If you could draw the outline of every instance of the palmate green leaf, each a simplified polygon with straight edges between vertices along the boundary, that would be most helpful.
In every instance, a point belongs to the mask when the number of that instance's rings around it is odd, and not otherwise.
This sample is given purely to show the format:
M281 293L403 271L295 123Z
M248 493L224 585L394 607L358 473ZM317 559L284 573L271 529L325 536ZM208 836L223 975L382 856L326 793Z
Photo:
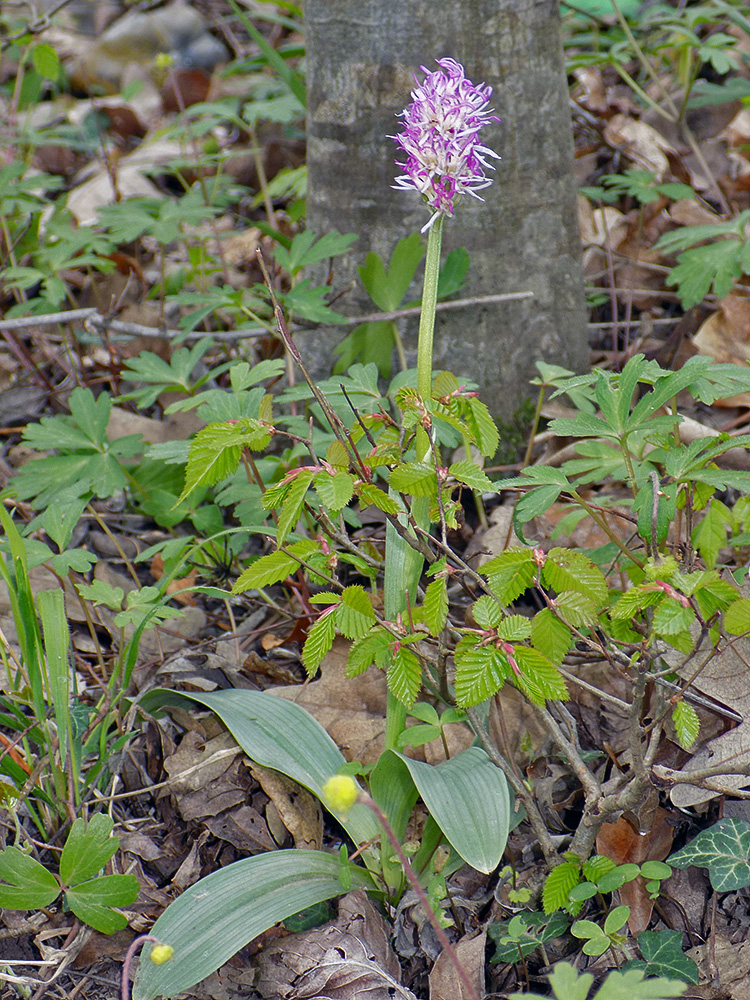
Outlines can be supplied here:
M437 765L431 765L398 755L409 771L423 801L451 845L466 862L478 871L489 875L499 864L506 846L511 814L510 797L507 783L502 771L491 762L484 750L473 747Z
M488 699L499 691L512 671L506 656L492 645L481 646L481 636L467 635L462 638L457 645L454 653L456 670L455 684L456 702L461 707L470 707Z
M422 673L421 662L416 654L407 646L402 645L392 653L392 660L387 673L389 691L407 708L411 708L421 688Z
M133 1000L154 1000L157 996L170 997L189 989L217 969L249 942L277 923L317 903L342 894L341 863L338 856L317 851L295 850L269 852L244 859L219 869L186 890L162 913L150 932L161 941L173 943L174 959L159 966L147 960L141 961L133 988ZM375 884L363 869L350 864L346 870L352 889L372 890Z
M346 666L346 677L349 678L357 676L365 672L371 665L376 665L382 669L386 669L390 666L391 658L391 646L394 640L392 636L383 628L378 626L357 642L353 643L349 651Z
M452 463L449 467L449 472L452 477L477 492L491 492L494 488L493 483L481 469L472 461L462 461Z
M577 862L567 861L554 867L546 878L542 893L543 912L548 915L567 906L569 899L569 891L581 881L580 868Z
M433 466L420 462L410 462L396 467L391 473L389 481L390 487L396 491L418 497L435 497L437 493L437 476Z
M439 636L446 624L448 608L447 581L444 577L439 577L431 581L427 587L421 611L421 617L433 637Z
M605 578L599 569L582 553L567 548L555 548L548 552L542 571L542 581L560 594L564 591L575 591L588 597L599 610L608 604L609 593Z
M718 892L734 891L750 885L750 822L734 817L728 817L720 820L708 829L703 831L682 849L666 860L670 866L683 869L691 865L707 868L712 887Z
M72 826L60 858L60 877L66 886L86 881L96 875L116 853L120 842L119 837L112 837L113 819L104 813L98 813L91 818L87 825L83 818L76 819Z
M375 623L375 616L370 599L362 587L357 584L344 589L341 595L340 602L335 612L335 618L336 626L345 637L353 640L360 639L367 634Z
M0 852L0 907L11 909L36 909L48 906L57 898L61 890L59 882L43 865L13 845Z
M516 645L514 649L516 662L521 671L520 676L514 676L514 681L519 688L533 703L543 705L546 700L553 699L566 700L569 696L564 679L555 665L544 656L539 650L522 645Z
M548 608L544 608L535 615L531 621L531 642L547 659L557 666L561 666L565 657L570 650L573 641L571 629Z
M347 505L353 496L355 477L344 471L339 471L332 475L326 471L315 476L314 483L316 491L323 505L332 511L337 512Z
M251 589L259 589L279 582L296 571L300 564L295 555L305 559L320 548L318 543L308 538L289 546L287 552L278 550L268 555L261 557L250 564L240 576L232 589L232 594L240 594Z
M679 930L663 929L659 931L643 931L637 939L638 946L645 961L628 962L626 971L631 968L639 969L649 976L662 976L673 979L678 979L690 984L697 984L699 980L699 971L696 963L683 953L682 934Z
M680 254L677 266L673 268L667 278L667 284L679 286L677 290L683 308L688 309L700 303L712 287L715 295L720 299L729 294L735 282L742 274L743 243L726 238L704 246L689 249Z
M304 644L302 652L302 662L309 677L313 677L317 671L324 657L332 647L335 636L335 625L334 608L324 612L310 629Z
M531 586L535 578L537 566L531 549L512 548L484 564L481 568L481 572L488 580L490 586L501 602L508 604L513 602Z
M393 251L390 264L387 271L381 258L374 251L367 254L364 265L359 267L359 275L368 294L377 307L384 312L392 312L399 308L408 290L425 251L425 247L419 233L413 233L398 241Z

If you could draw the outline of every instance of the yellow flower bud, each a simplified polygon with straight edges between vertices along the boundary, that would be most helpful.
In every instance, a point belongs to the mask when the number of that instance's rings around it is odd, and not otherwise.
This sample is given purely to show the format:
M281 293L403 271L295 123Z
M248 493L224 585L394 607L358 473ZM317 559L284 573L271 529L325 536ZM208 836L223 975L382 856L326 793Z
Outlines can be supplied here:
M334 775L323 785L322 792L324 801L334 812L345 813L357 802L360 792L358 785L350 775Z
M153 946L149 955L150 960L157 965L163 964L172 958L174 951L173 947L167 944L160 943Z

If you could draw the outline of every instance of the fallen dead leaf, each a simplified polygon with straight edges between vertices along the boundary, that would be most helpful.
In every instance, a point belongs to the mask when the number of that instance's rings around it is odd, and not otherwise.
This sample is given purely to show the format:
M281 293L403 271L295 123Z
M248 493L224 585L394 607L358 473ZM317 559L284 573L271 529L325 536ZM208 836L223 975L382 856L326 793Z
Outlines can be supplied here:
M284 826L292 836L296 848L305 849L321 849L323 841L323 818L322 809L318 800L295 782L276 771L251 763L250 769L253 776L271 800Z
M444 950L439 956L429 976L430 990L430 1000L469 1000L470 996L448 953ZM464 937L453 945L454 951L469 980L474 987L478 996L485 996L485 953L487 936L484 932L473 938Z
M604 132L604 140L611 146L622 153L636 165L655 174L658 182L662 182L669 173L669 160L666 153L677 156L677 151L656 129L646 123L622 114L616 114L607 122Z

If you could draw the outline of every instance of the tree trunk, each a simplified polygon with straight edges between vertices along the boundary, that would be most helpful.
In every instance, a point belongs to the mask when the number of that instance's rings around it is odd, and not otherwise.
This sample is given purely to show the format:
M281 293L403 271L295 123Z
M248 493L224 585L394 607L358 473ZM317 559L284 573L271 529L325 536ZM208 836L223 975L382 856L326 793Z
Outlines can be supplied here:
M333 229L360 235L349 256L337 260L333 286L341 290L357 277L356 268L371 249L388 259L398 239L421 228L430 216L418 193L394 191L396 146L387 136L395 134L421 64L434 71L435 59L449 56L463 64L470 80L493 86L491 106L502 121L485 127L482 141L502 156L483 204L468 196L458 201L454 218L445 221L444 249L466 246L472 262L464 298L531 290L533 299L474 306L439 314L435 339L435 366L477 381L483 399L500 419L508 419L530 390L528 380L536 374L535 361L543 360L581 371L587 366L586 324L572 165L572 138L557 0L320 0L306 0L308 107L308 225L318 236ZM335 329L301 339L302 350L315 356L319 371L344 333ZM360 287L337 302L338 309L352 317L374 309ZM416 323L405 326L407 348L415 349Z

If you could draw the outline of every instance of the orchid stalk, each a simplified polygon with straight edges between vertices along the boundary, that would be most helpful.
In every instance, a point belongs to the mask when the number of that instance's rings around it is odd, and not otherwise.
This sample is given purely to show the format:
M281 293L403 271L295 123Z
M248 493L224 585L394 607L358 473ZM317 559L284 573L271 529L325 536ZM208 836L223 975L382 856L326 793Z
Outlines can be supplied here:
M421 67L426 76L422 84L416 78L411 103L399 116L403 121L403 130L393 138L400 150L406 153L406 162L395 161L403 171L393 185L396 190L418 191L432 214L421 232L428 232L428 239L417 351L417 390L425 401L431 398L432 384L433 345L443 225L446 216L453 216L455 199L465 194L483 201L478 192L492 183L485 170L494 169L487 159L500 157L479 141L480 130L491 120L499 120L488 107L493 88L481 84L476 86L466 78L463 67L452 58L437 60L439 69L433 72ZM407 601L414 602L424 560L389 524L386 537L384 607L386 618L394 620L407 609ZM406 709L389 691L386 721L386 748L395 748L405 724ZM414 498L411 515L418 527L426 531L429 526L429 502L424 498ZM426 425L417 429L416 456L418 461L428 460L432 446L429 431Z

